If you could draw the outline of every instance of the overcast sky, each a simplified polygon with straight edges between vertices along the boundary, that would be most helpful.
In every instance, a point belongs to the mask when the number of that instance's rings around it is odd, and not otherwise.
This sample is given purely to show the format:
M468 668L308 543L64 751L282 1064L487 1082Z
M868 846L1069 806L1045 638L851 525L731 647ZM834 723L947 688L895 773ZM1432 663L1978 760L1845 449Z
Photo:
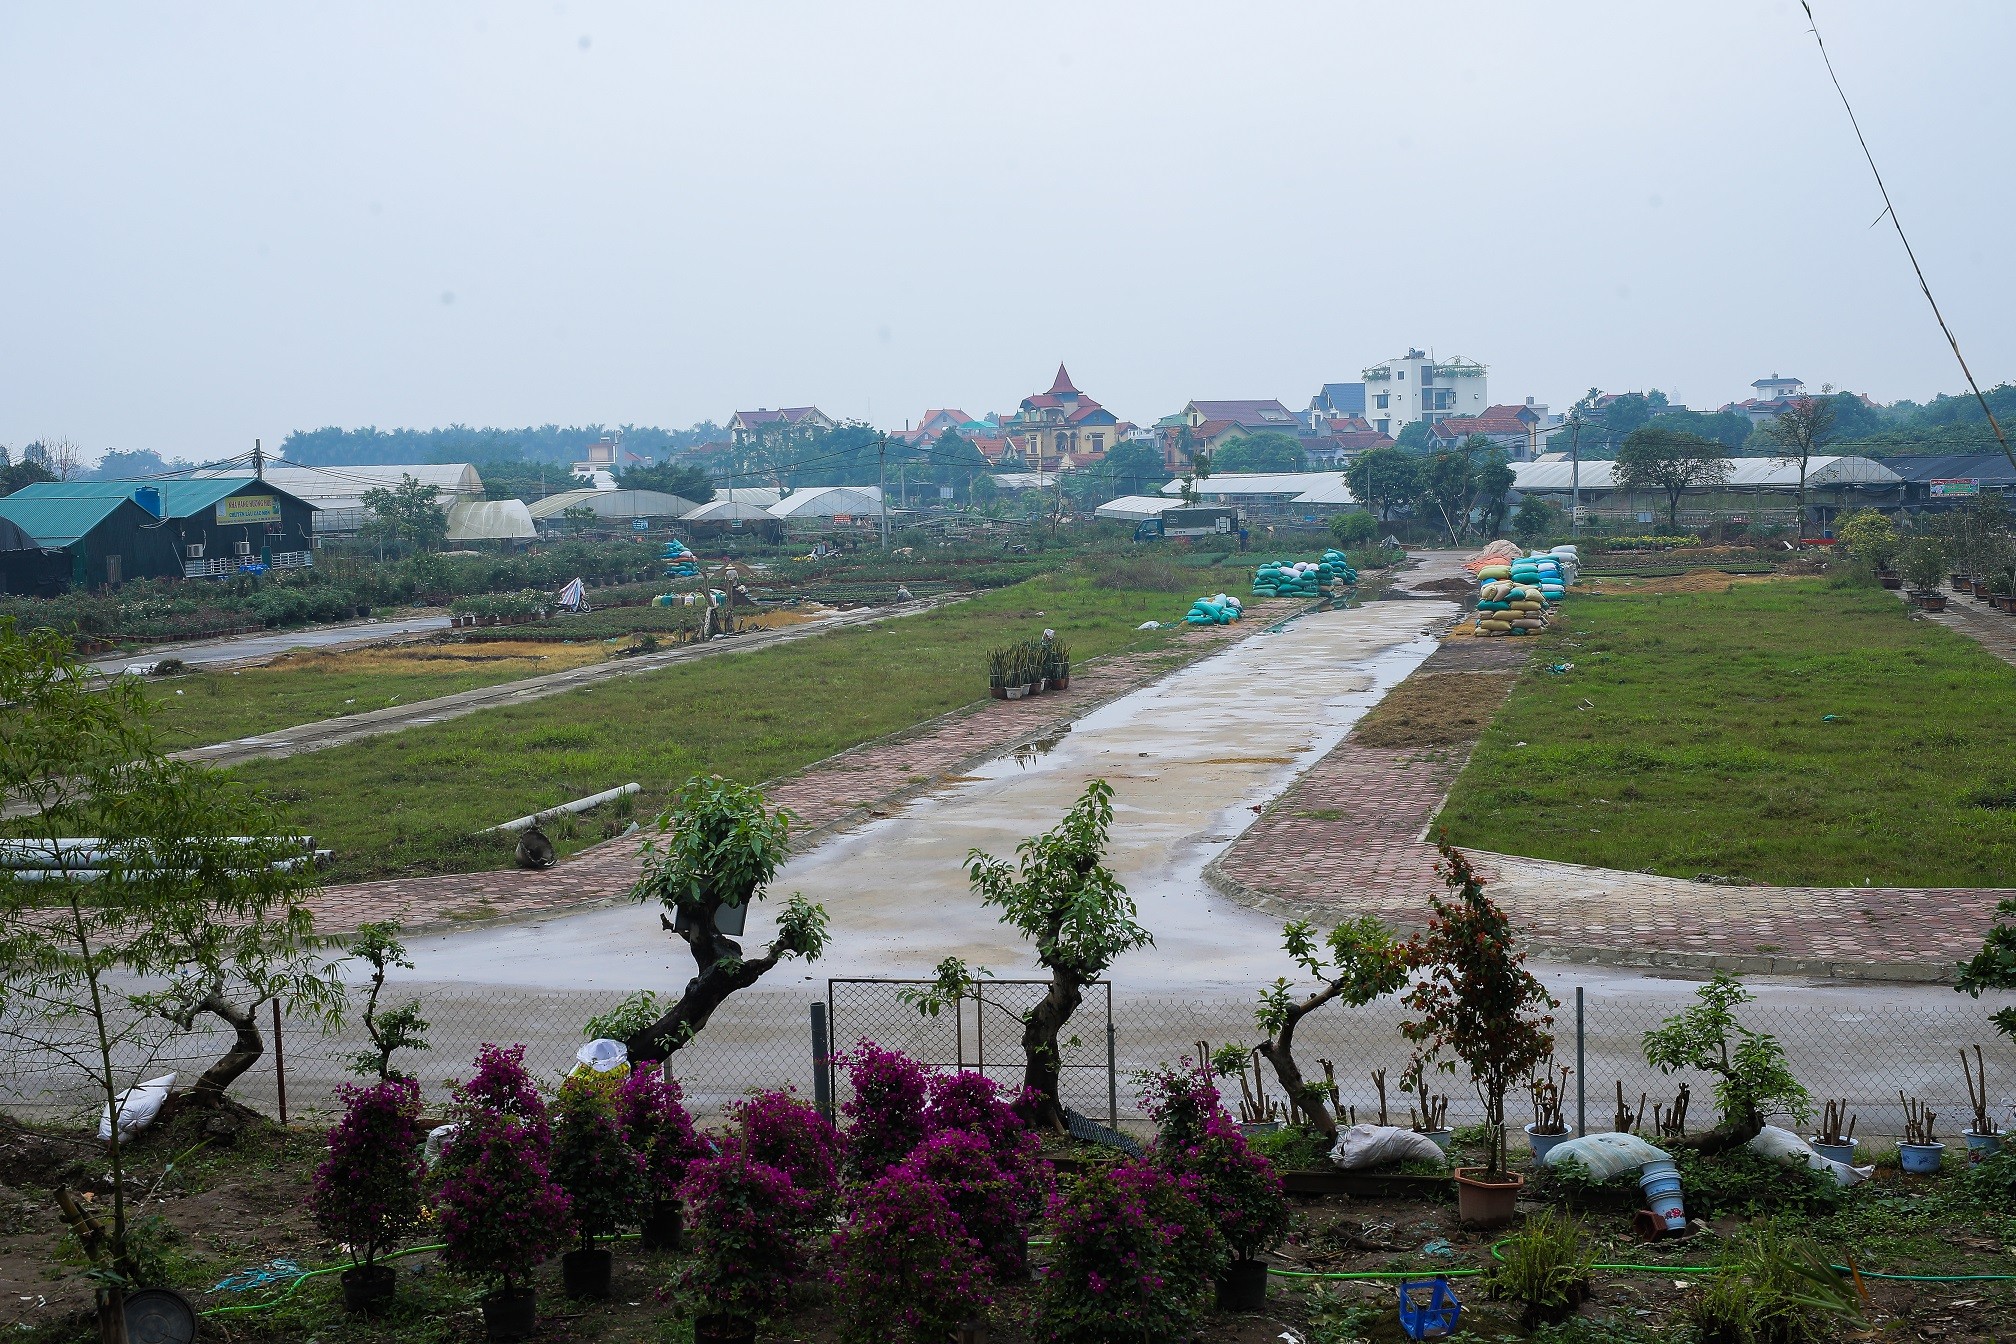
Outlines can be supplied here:
M1082 389L1140 423L1201 397L1278 397L1299 409L1318 386L1413 345L1486 362L1494 401L1658 386L1691 405L1715 407L1773 371L1914 400L1961 385L1881 207L1796 3L1760 0L1360 3L775 4L103 4L9 0L0 24L0 444L66 434L86 446L218 456L315 426L725 421L736 408L807 403L895 427L932 405L1008 411L1066 361ZM1826 37L1934 287L1984 385L2016 375L2016 283L2008 266L2016 4L1815 0Z

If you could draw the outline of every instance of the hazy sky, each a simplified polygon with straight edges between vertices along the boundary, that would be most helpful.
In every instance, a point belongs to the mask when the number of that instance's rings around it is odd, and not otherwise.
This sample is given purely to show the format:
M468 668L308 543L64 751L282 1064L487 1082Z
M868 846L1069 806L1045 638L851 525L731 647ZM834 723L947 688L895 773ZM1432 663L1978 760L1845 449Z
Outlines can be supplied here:
M895 427L930 406L1009 410L1066 360L1081 388L1142 423L1197 397L1279 397L1299 409L1318 386L1413 345L1488 363L1494 401L1659 386L1692 405L1718 405L1774 370L1895 399L1957 389L1960 381L1881 208L1796 2L1079 3L135 4L0 2L0 444L66 433L86 446L216 456L314 426L724 421L736 408L806 403ZM2016 4L1815 0L1825 35L1933 284L1983 384L2016 375L2016 283L1992 250L2011 228Z

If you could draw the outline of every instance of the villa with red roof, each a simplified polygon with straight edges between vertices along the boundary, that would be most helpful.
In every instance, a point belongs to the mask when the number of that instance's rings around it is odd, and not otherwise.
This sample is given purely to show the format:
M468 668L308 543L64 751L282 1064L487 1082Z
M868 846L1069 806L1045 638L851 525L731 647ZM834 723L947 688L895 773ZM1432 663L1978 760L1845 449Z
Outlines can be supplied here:
M737 411L729 423L731 443L738 447L746 446L762 433L783 430L795 433L808 434L832 430L838 423L815 406Z
M1522 405L1493 405L1474 416L1454 415L1437 420L1430 428L1430 444L1438 450L1459 446L1473 435L1480 435L1505 452L1511 461L1527 461L1544 452L1548 432L1546 409L1529 404Z
M1049 390L1022 399L1018 412L1003 425L1005 435L1028 469L1054 471L1095 464L1133 428L1075 387L1062 363Z

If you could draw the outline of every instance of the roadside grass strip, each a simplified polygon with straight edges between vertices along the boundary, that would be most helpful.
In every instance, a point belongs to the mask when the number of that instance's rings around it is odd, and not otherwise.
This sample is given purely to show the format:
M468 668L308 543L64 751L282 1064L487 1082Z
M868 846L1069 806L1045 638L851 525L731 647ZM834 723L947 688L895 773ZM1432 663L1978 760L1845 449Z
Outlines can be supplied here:
M1721 592L1579 594L1566 619L1535 642L1533 663L1479 743L1437 822L1457 844L1539 858L1680 877L1799 886L2016 886L2016 671L1961 636L1919 619L1883 591L1799 580L1736 584Z

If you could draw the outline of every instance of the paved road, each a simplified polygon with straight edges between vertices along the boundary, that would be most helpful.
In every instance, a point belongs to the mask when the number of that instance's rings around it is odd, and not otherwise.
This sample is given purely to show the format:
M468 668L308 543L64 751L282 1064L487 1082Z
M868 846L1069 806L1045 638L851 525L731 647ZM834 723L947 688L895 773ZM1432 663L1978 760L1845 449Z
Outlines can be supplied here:
M140 652L92 661L91 666L103 675L114 676L130 666L142 665L174 657L191 666L210 666L262 661L294 649L329 649L445 630L450 627L447 616L432 615L380 620L365 620L292 631L278 631L175 644L153 645Z
M339 718L314 722L174 753L175 758L221 767L265 757L285 757L453 719L498 705L522 703L564 693L613 678L646 673L711 655L754 651L822 634L831 630L917 614L972 596L959 592L928 598L897 608L859 608L772 630L762 630L646 655L623 658Z

